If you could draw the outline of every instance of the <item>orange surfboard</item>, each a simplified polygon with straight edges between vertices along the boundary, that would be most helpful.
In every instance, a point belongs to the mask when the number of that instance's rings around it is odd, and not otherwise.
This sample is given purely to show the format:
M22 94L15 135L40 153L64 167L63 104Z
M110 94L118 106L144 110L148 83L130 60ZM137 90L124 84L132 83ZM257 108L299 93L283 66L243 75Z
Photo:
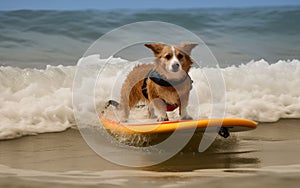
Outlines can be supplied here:
M256 122L250 120L238 118L232 118L210 119L188 120L181 120L161 122L132 124L130 123L121 123L114 120L111 120L104 117L100 117L100 121L107 130L111 132L123 134L128 135L137 134L146 135L166 133L171 133L177 130L183 131L191 129L195 129L198 132L204 132L207 127L214 127L216 128L220 127L224 130L230 132L235 132L246 131L251 130L256 128L257 124Z

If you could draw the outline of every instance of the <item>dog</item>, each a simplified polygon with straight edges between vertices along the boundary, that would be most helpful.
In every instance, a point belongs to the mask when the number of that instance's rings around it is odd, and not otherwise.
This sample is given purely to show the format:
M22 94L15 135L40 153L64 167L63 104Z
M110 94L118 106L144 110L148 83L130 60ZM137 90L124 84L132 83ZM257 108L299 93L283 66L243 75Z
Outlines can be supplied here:
M157 121L169 121L166 111L172 111L178 107L179 107L180 120L185 120L192 119L190 115L188 114L186 109L188 104L189 94L192 87L192 81L188 73L193 63L193 62L190 56L193 48L198 45L194 43L182 43L178 46L166 45L162 43L148 43L144 45L153 51L155 59L153 63L149 64L142 64L135 66L131 72L127 76L122 86L120 103L113 100L108 101L107 106L112 105L121 111L120 122L127 122L130 111L138 102L143 101L148 105L148 118L157 118Z

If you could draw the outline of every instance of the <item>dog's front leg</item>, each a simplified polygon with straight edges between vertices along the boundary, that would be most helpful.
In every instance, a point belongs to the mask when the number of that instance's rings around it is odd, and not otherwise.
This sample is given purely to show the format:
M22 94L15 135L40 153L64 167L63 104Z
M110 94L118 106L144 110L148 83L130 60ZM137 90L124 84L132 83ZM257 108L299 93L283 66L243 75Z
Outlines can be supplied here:
M194 119L187 113L187 109L186 109L188 104L189 94L190 93L186 94L180 97L179 113L181 120L189 120Z
M157 98L155 98L150 101L151 104L149 105L153 105L154 110L155 114L157 117L157 121L167 121L169 120L166 112L166 106L165 102L161 99Z
M148 106L148 118L151 119L157 118L157 116L155 114L154 108L152 103L149 103Z

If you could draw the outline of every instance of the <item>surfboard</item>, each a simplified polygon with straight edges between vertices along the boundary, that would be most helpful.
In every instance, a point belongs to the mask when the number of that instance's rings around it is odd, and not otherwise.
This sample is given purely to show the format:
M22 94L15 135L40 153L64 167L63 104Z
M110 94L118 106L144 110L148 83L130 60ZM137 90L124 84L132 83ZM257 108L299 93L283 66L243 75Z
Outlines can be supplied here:
M256 128L257 123L251 120L244 119L238 118L231 118L209 119L187 120L181 120L161 122L147 123L123 123L103 117L100 117L100 122L102 123L106 130L111 131L109 132L119 133L123 135L131 135L135 134L144 135L149 135L158 134L171 133L178 130L184 132L193 129L197 132L204 132L205 130L212 131L219 130L219 134L225 138L229 136L229 132L238 132L251 130Z

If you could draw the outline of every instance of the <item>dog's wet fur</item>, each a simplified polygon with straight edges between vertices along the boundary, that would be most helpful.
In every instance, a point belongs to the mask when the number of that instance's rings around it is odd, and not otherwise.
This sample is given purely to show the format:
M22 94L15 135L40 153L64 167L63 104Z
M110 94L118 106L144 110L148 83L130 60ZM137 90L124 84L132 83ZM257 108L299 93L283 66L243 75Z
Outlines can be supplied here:
M182 120L188 119L192 119L187 112L186 108L188 104L190 90L192 82L191 78L187 75L193 63L190 56L192 49L198 44L190 43L183 43L178 46L172 46L161 43L150 43L144 45L153 51L155 58L154 62L150 64L142 64L135 66L131 72L128 75L122 86L120 103L110 100L106 105L112 105L118 108L121 112L120 121L125 123L128 119L130 111L138 102L143 101L148 105L148 110L149 118L157 118L157 121L169 121L166 111L166 104L179 106L179 115ZM182 83L171 86L162 86L149 79L146 80L147 97L143 94L142 89L144 83L144 79L151 70L155 70L163 79L171 82L183 80Z

